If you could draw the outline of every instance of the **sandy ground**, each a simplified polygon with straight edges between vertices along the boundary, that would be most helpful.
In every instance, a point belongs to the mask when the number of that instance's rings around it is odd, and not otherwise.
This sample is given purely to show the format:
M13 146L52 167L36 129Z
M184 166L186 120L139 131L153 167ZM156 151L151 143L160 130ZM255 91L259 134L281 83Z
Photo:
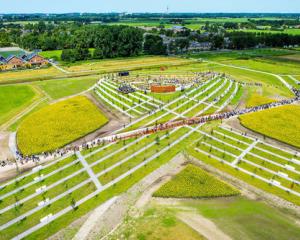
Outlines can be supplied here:
M3 131L1 132L0 133L0 160L13 159L13 156L10 151L9 146L9 138L10 132Z

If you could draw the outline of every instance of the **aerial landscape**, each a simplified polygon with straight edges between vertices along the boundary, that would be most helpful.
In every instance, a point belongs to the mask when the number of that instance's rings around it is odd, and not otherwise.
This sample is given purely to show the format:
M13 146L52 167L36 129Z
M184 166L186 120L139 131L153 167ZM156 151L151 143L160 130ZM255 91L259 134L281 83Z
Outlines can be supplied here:
M210 1L192 0L187 2L170 0L152 1L137 0L100 2L95 0L65 2L54 0L20 2L13 0L1 3L0 12L0 240L16 239L89 240L294 240L300 239L300 3L291 0L279 1L255 0L247 3L241 0Z

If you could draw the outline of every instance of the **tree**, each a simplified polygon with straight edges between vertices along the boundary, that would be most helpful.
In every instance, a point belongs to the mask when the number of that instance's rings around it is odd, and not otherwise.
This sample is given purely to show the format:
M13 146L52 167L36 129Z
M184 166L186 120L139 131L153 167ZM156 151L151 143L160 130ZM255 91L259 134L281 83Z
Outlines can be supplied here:
M153 55L165 55L166 53L166 47L163 43L163 39L159 36L157 35L147 34L145 37L144 47L144 51L146 54Z
M62 52L61 57L62 61L71 62L75 62L76 60L75 53L73 49L64 49Z

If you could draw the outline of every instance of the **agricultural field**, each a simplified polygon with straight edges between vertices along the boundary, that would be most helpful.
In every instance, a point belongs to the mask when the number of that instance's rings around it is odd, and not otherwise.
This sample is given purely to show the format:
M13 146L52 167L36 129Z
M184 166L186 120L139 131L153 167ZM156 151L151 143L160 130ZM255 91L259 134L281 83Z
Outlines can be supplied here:
M64 178L60 177L62 182L74 176L75 172L84 171L82 178L86 178L86 167L90 178L76 185L68 184L60 190L56 197L51 196L45 206L52 205L46 208L23 205L16 215L11 207L14 201L25 202L27 198L40 197L38 193L33 194L32 190L38 188L33 186L30 190L26 190L16 200L13 196L19 186L30 186L35 183L31 181L34 176L21 178L17 185L13 181L1 190L2 195L0 208L3 218L2 226L0 227L1 235L0 239L6 239L15 236L25 236L29 239L35 239L41 236L45 237L53 234L87 212L114 196L123 192L151 172L170 160L199 138L198 126L195 130L183 127L169 131L163 131L156 134L118 142L83 150L77 153L75 158L63 160L62 164L45 167L45 173L41 173L41 177L49 180L41 182L39 186L45 185L55 191L59 183L56 174L64 173ZM160 102L140 92L133 93L130 97L130 101L140 101L140 105L154 108L155 114L149 115L133 120L125 129L135 129L146 124L150 124L160 120L176 119L178 117L171 114L171 110L189 116L196 116L208 112L221 110L230 103L238 88L237 84L226 79L220 78L216 80L210 80L198 86L187 93L190 98L177 98L165 105L163 109L156 107ZM115 87L111 81L106 80L98 83L103 92L102 99L103 103L109 105L104 99L115 97L114 92ZM52 220L46 224L39 221L46 216ZM226 91L225 97L214 101L215 98ZM196 104L192 107L193 100L197 100ZM83 187L90 181L89 187ZM116 99L113 105L118 106ZM15 224L19 226L16 231ZM180 144L183 140L185 144ZM36 206L34 201L30 201Z
M285 29L282 31L265 30L251 29L246 29L241 31L248 32L264 33L281 34L285 34L296 35L300 35L300 29Z
M123 193L155 170L167 163L180 153L184 152L192 157L234 176L243 181L298 205L300 192L300 157L296 155L294 150L284 149L233 129L221 126L221 120L195 126L185 125L147 135L140 135L124 140L94 144L56 159L0 185L0 239L22 238L31 239L46 239L105 202ZM244 101L244 106L254 106L293 96L291 92L276 75L219 65L218 62L199 62L189 59L170 57L139 57L135 58L94 61L87 61L80 64L62 65L67 71L81 72L88 71L92 74L88 76L62 78L23 84L18 86L32 86L48 97L48 101L59 101L54 104L39 106L23 118L17 127L17 141L19 149L26 155L57 149L94 131L107 123L106 117L84 96L73 97L67 100L60 100L65 97L80 93L94 86L88 94L108 108L112 114L121 114L128 119L127 123L113 133L122 133L178 120L226 111L240 106L240 102ZM284 216L277 212L267 215L265 206L261 207L262 220L247 208L257 207L240 196L235 188L194 166L188 166L154 194L158 197L180 197L203 198L232 196L228 198L199 200L199 208L192 206L201 214L215 222L220 228L234 239L240 238L231 231L238 224L238 219L252 214L251 226L240 226L238 231L246 239L251 239L256 228L255 223L264 223L267 229L282 224L292 230L287 234L292 240L298 229L290 220L283 221ZM163 232L173 239L183 234L191 239L204 239L200 235L175 217L177 211L155 208L136 219L128 219L132 225L127 225L116 232L112 239L117 239L124 235L134 238L149 239L159 237L158 232ZM207 78L202 78L184 91L170 94L153 94L138 90L127 94L119 92L118 77L111 75L92 75L104 71L111 72L133 69L128 78L120 78L128 83L137 81L142 77L153 75L174 78L179 75L190 77L202 71L213 70L220 73ZM226 229L226 225L221 227L221 217L214 219L216 215L208 201L214 201L223 215L234 227ZM253 54L263 54L275 57L284 55L267 50ZM259 230L258 236L268 239L269 235ZM291 85L294 80L287 76L281 77ZM200 211L201 206L207 210L206 214ZM262 86L250 85L263 82ZM231 205L231 201L236 203L237 208ZM229 210L223 208L228 202ZM283 123L291 120L283 118ZM270 221L265 223L268 216ZM239 209L242 215L237 214Z
M98 60L75 63L69 66L67 65L63 68L71 72L86 72L84 71L103 73L122 71L129 70L136 70L148 68L167 66L171 66L182 65L187 64L192 62L192 61L184 59L172 57L155 57L143 56L137 57L122 59L106 60Z
M278 140L299 148L300 146L300 125L299 121L300 117L300 105L295 105L293 106L285 106L275 109L271 109L255 113L251 113L240 117L240 121L242 125L256 132L260 133L264 135Z
M200 168L192 165L188 165L187 167L156 191L153 196L155 197L172 198L206 198L219 197L234 196L239 194L239 191L230 186L224 182L217 179Z
M93 103L85 97L79 96L50 105L43 108L27 117L20 125L17 132L17 140L20 151L25 155L30 155L48 151L52 151L94 131L104 125L108 120Z
M0 100L1 104L0 109L0 125L1 125L7 121L8 119L12 117L25 107L29 105L34 99L37 95L33 88L29 86L15 85L11 85L13 86L0 86Z

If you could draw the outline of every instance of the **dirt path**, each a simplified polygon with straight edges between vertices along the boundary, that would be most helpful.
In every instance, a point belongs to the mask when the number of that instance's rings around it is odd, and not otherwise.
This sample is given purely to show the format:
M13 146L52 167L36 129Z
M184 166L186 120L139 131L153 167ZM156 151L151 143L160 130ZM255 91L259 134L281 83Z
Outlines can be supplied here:
M231 238L220 230L214 223L206 218L205 218L199 214L192 212L180 212L176 215L180 220L205 237L206 239L211 240L231 240Z
M1 132L0 133L0 160L2 160L13 159L13 156L9 148L9 137L10 133L5 131Z

